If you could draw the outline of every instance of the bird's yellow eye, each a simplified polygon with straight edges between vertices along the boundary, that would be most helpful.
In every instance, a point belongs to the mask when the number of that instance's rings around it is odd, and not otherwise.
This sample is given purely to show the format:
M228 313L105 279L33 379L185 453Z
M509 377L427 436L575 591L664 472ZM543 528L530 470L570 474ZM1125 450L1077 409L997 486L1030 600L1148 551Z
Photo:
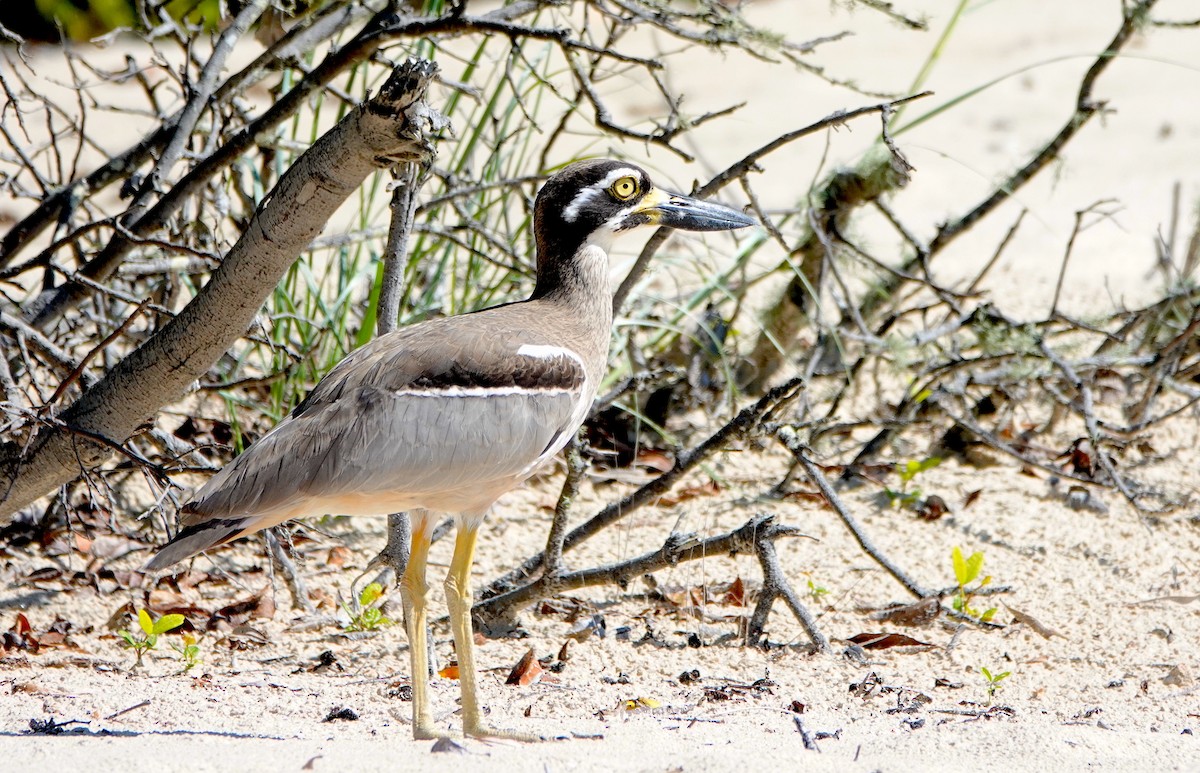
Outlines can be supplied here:
M631 176L626 176L616 181L610 188L611 193L617 198L621 200L627 200L636 194L638 189L638 185L636 179Z

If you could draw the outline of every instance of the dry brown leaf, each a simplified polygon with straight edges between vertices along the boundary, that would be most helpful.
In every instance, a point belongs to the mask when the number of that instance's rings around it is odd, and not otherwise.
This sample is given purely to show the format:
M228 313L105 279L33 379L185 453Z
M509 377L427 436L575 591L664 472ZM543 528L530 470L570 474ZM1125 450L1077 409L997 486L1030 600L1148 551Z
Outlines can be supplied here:
M746 589L742 579L739 575L733 582L722 598L722 603L727 605L742 606L746 606Z
M671 507L692 499L719 494L721 490L716 481L711 480L699 486L686 487L673 494L664 495L658 499L656 504L661 507Z
M646 449L638 453L636 460L636 464L664 473L670 471L674 466L674 459L661 451L650 449Z
M344 565L350 556L350 551L346 546L340 545L335 545L329 549L326 561L327 565L333 567L340 567Z
M948 507L944 499L937 495L929 495L920 505L917 510L917 514L922 520L931 521L935 521L939 519L948 512Z
M883 649L912 646L929 647L935 645L917 640L904 634L892 633L861 633L847 639L865 649Z
M530 648L525 653L511 671L506 680L507 685L529 686L539 680L544 670L536 657L534 649Z

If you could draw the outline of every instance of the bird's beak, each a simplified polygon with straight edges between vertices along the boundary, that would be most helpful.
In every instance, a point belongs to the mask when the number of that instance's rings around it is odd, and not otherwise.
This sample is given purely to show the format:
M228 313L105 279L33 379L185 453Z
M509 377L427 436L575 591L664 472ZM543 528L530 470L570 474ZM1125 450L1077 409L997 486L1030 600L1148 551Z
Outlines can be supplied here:
M755 225L757 221L741 212L726 206L696 199L654 188L644 196L633 214L643 216L649 224L695 231L713 231L737 229Z

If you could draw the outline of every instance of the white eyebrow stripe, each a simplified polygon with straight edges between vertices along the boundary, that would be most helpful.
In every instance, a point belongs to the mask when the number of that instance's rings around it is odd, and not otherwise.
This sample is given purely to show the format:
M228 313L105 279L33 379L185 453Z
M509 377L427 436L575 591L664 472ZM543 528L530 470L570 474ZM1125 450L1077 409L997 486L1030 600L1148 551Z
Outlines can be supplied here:
M599 181L579 192L563 212L563 219L567 222L573 222L578 218L580 210L598 196L603 194L608 187L623 177L631 176L640 181L640 174L634 168L616 168Z
M582 358L575 352L564 347L551 345L533 344L522 344L517 351L517 355L533 357L541 359L551 359L559 357L566 357L583 366Z

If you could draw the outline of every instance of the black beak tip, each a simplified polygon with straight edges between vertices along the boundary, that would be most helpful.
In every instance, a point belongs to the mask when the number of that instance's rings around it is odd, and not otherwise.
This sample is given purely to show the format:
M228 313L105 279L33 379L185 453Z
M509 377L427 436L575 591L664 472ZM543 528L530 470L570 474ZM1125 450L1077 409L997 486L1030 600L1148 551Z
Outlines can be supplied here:
M658 208L661 218L661 225L688 230L701 231L733 230L757 225L757 220L735 209L719 204L677 195L673 195Z

